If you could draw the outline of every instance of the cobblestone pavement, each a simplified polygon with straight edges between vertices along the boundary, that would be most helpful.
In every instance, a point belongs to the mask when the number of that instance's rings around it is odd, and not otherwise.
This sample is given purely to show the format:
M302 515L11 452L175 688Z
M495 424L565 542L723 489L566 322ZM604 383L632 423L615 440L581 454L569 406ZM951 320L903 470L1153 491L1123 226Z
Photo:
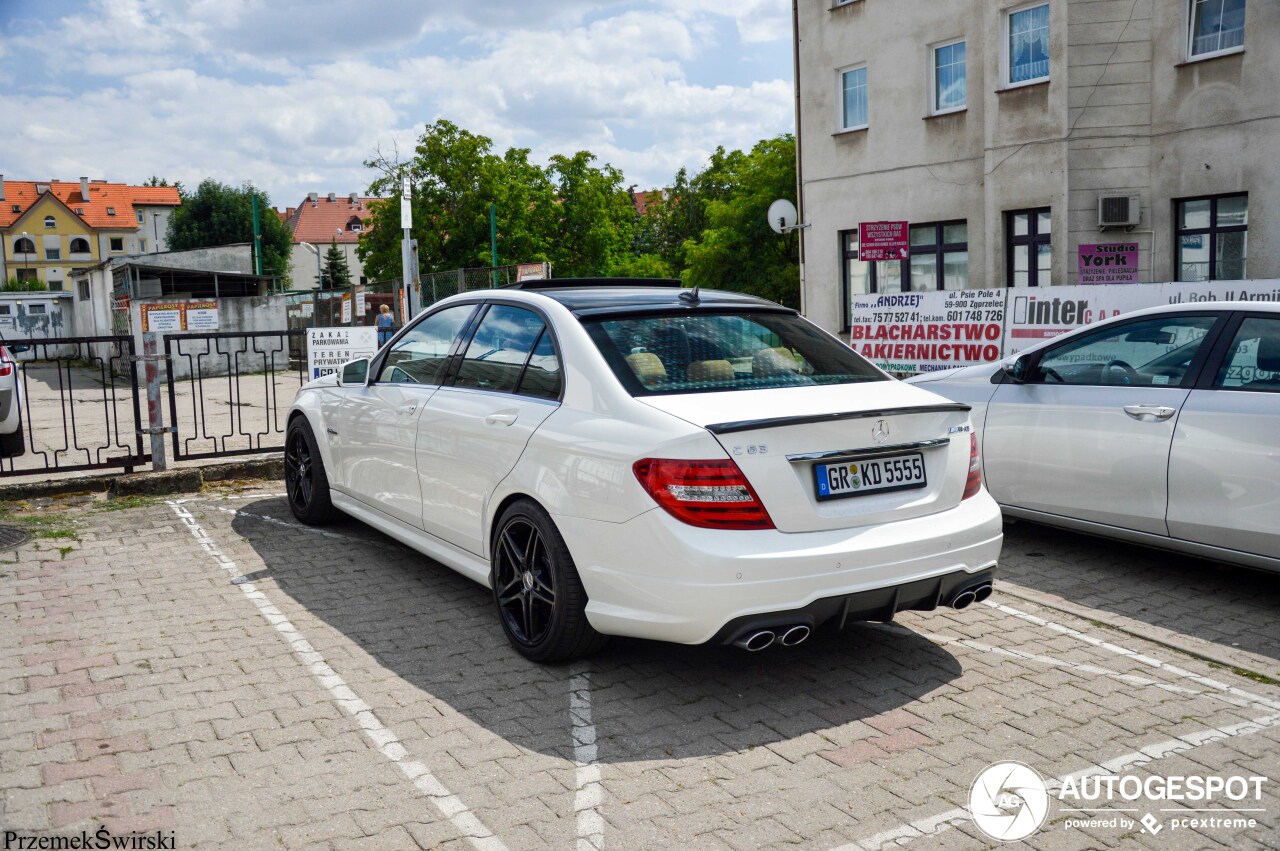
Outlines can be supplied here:
M1088 770L1146 778L1214 774L1268 777L1259 800L1173 803L1146 799L1123 805L1129 826L1069 827L1068 819L1116 815L1070 812L1056 798L1031 848L1273 848L1280 844L1280 686L1139 638L1146 625L1272 664L1262 673L1275 678L1280 578L1230 570L1022 525L1010 527L1004 577L989 605L903 616L893 625L860 625L789 649L759 653L619 640L588 662L554 668L528 664L506 647L485 590L353 521L321 532L296 525L278 495L209 492L168 502L86 503L37 515L41 536L0 563L0 787L0 829L23 835L161 830L180 848L754 848L993 847L965 811L974 777L993 761L1022 761L1051 782ZM1223 817L1185 808L1257 808L1253 827L1181 827L1170 819ZM1028 600L1067 600L1098 615L1081 618ZM1149 813L1160 821L1158 835L1133 822Z

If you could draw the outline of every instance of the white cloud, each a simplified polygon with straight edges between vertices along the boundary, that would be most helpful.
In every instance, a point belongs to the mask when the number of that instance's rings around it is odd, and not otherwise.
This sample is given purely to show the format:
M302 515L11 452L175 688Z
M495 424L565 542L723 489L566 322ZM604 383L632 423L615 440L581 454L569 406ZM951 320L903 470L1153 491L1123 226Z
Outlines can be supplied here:
M741 147L792 128L788 4L783 0L747 0L729 9L708 0L501 0L480 4L449 4L396 0L365 9L343 0L95 0L58 22L56 40L29 21L24 33L0 33L0 78L11 80L0 92L0 114L11 117L5 169L12 177L72 177L82 175L139 181L152 173L193 184L207 175L236 184L249 180L269 190L277 206L293 205L308 191L362 191L374 175L361 164L380 145L409 153L424 124L442 117L495 140L495 148L530 147L536 159L586 149L623 170L628 180L643 186L661 186L683 165L697 170L716 146ZM757 79L742 76L743 55L757 56L768 41L780 60ZM697 63L698 83L686 72Z

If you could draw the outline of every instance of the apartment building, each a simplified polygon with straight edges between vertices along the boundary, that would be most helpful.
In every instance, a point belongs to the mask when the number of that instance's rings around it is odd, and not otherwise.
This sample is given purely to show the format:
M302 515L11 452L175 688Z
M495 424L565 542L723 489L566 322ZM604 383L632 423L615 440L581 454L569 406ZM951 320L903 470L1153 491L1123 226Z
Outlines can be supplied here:
M1088 245L1137 244L1137 282L1280 277L1280 217L1270 213L1280 200L1280 5L1266 0L800 0L796 35L802 208L805 222L805 312L832 331L844 330L852 295L941 289L1074 284ZM859 260L859 224L879 221L909 222L909 257L890 261Z
M336 243L346 259L353 283L362 285L368 282L362 262L356 252L360 236L371 214L369 203L378 199L353 193L342 196L330 192L324 198L317 192L311 192L296 208L290 207L279 214L292 233L290 288L298 290L316 289L319 267L332 244Z
M180 203L178 191L172 187L134 186L81 177L78 182L5 180L0 174L0 281L35 279L45 283L50 291L62 291L73 275L110 258L165 251L169 215Z

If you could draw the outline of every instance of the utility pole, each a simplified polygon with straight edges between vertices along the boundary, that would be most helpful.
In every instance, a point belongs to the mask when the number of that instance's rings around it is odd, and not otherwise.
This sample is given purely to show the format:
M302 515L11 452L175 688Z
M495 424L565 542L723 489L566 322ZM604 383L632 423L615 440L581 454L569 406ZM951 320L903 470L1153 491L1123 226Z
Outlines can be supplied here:
M402 242L401 248L402 258L402 272L401 281L395 287L392 309L397 325L401 325L409 318L404 316L401 307L401 287L411 286L412 277L411 272L411 235L412 221L411 198L411 186L409 176L403 175L402 179L401 212Z
M263 273L261 242L261 233L259 207L259 200L256 191L252 191L252 218L254 245L255 267L256 274L260 277Z
M489 206L490 229L491 251L491 287L497 288L497 269L498 261L497 240L496 213L496 203L491 202Z

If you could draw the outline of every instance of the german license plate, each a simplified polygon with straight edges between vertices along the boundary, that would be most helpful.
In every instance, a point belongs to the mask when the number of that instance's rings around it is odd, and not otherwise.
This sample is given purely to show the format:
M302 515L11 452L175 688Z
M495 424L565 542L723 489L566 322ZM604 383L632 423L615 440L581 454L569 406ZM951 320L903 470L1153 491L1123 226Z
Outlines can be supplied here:
M923 457L919 452L901 455L828 464L818 464L814 466L816 494L818 501L857 496L878 492L923 487L927 485Z

